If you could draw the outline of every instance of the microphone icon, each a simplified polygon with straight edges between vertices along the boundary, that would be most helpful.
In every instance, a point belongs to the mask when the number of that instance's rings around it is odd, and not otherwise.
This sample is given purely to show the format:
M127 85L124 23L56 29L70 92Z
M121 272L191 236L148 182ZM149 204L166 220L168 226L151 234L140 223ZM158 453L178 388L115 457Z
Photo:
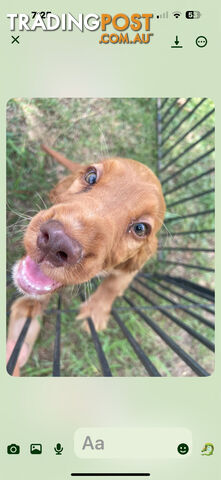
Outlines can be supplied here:
M63 448L59 442L58 444L57 442L56 447L54 447L54 449L56 453L56 455L61 455L63 450Z

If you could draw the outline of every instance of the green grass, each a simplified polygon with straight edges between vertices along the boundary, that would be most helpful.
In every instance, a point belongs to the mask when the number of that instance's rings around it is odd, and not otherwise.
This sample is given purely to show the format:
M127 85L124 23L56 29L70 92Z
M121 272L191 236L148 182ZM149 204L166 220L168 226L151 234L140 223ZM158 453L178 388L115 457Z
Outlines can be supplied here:
M157 174L156 100L152 99L117 99L16 99L9 102L7 108L8 126L7 130L8 206L8 272L9 276L13 264L24 252L22 243L23 231L29 220L37 211L43 208L43 201L49 206L48 193L57 180L67 172L41 151L40 146L42 142L63 153L69 158L84 163L91 163L108 156L130 157L149 165ZM79 302L68 287L62 294L61 332L61 375L66 376L101 376L102 372L92 340L81 328L75 317ZM177 356L123 300L117 300L114 308L120 308L121 319L163 376L193 375L193 373ZM146 371L115 321L111 316L107 331L101 333L99 337L113 374L119 376L146 376ZM52 366L57 296L54 295L44 319L44 324L30 360L21 372L24 376L52 376ZM181 329L160 312L155 310L141 298L127 292L135 303L147 309L143 310L181 346L210 372L213 370L213 361L211 352ZM208 273L167 266L161 261L167 259L212 266L213 256L209 259L205 254L180 252L174 254L164 251L158 260L154 258L145 267L148 272L158 271L183 276L198 283L211 287L214 276ZM213 216L180 222L178 217L184 213L183 204L167 212L167 216L175 216L178 220L167 225L172 232L182 230L212 228ZM162 240L163 245L178 246L183 245L209 248L213 243L213 237L192 235L186 238L173 237ZM168 204L183 196L192 194L200 188L209 189L212 183L212 177L206 176L195 183L166 198ZM197 156L203 153L215 144L212 136L178 161L176 168L181 168ZM205 171L209 167L206 159L187 171L167 184L167 189ZM193 137L188 136L171 154L178 155L183 149L202 135L205 128L210 128L214 120L211 116L193 132ZM208 338L213 340L213 332L182 311L176 309L173 313ZM213 197L209 195L185 205L185 213L209 208L213 208ZM212 102L208 99L188 121L188 129L213 107ZM180 115L168 126L168 132L178 123L199 100L192 99ZM164 147L167 148L185 132L187 127L183 125ZM148 292L152 300L161 306L170 303L152 293ZM8 286L8 299L15 295L14 286ZM179 298L174 294L169 294L171 299L180 302ZM71 314L66 312L67 308L74 310ZM149 281L151 287L156 287L153 282ZM172 98L165 107L164 112L172 100ZM173 107L169 117L177 107ZM173 171L169 167L168 174ZM159 288L160 293L166 293Z

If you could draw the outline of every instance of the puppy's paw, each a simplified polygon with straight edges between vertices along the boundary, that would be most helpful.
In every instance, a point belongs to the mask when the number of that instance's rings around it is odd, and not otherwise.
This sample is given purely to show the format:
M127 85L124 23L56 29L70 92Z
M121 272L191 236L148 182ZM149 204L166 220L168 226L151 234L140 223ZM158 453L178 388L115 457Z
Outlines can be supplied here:
M110 310L106 308L105 307L102 303L91 298L86 302L81 305L79 315L78 313L77 320L83 320L89 318L91 318L94 324L96 331L100 331L105 329L107 326L109 318ZM90 333L90 329L87 321L83 321L82 324L83 329L89 333Z
M41 302L34 299L30 299L29 297L21 297L12 304L9 322L8 331L8 335L6 351L6 361L8 362L9 359L25 323L27 318L31 316L31 322L28 330L17 361L15 370L13 375L18 375L15 373L16 369L19 373L19 368L25 365L30 355L32 348L40 330L42 313L46 301L45 297Z
M28 344L27 343L23 343L22 347L19 354L17 361L16 368L14 369L13 376L19 376L19 371L22 366L24 366L27 361L28 358L30 353L30 349ZM8 340L6 346L6 365L13 351L16 344L16 341L10 340Z

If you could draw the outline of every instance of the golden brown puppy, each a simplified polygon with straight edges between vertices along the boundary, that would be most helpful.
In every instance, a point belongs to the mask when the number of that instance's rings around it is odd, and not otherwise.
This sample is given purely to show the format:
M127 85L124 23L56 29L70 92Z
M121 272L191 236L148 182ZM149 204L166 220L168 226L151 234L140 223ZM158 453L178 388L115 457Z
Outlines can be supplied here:
M157 250L157 234L163 222L165 211L165 204L159 180L149 168L134 160L122 158L109 158L89 166L76 165L61 155L46 147L42 148L73 172L72 174L60 181L50 194L52 207L35 215L28 226L24 238L26 255L15 264L13 276L15 285L24 296L18 299L12 306L9 328L7 353L9 357L28 314L32 316L32 323L18 360L18 366L23 366L29 356L40 329L39 320L52 292L66 285L76 285L85 282L98 275L104 275L104 279L94 294L81 306L78 318L82 320L91 317L97 330L106 328L112 304L117 296L121 296L136 273Z

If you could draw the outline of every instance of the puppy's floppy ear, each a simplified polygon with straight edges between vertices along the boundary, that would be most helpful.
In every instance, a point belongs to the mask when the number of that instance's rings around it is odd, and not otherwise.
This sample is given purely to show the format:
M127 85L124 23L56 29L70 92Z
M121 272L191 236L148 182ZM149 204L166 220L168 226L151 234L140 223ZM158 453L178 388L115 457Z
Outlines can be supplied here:
M68 159L61 154L53 150L45 145L41 145L41 147L44 151L50 155L56 160L64 166L70 171L75 173L76 170L80 168L81 165L79 163L73 162Z
M57 185L49 192L49 197L52 203L59 203L61 200L61 196L64 192L68 191L67 190L73 182L75 178L75 175L70 175L59 181Z
M66 177L58 182L58 184L50 191L49 196L50 199L52 203L57 203L61 201L62 201L62 194L67 191L67 190L74 180L77 172L81 166L81 164L73 162L68 159L61 154L53 150L45 145L41 145L41 147L44 151L50 155L56 160L72 172L73 172L73 174Z

